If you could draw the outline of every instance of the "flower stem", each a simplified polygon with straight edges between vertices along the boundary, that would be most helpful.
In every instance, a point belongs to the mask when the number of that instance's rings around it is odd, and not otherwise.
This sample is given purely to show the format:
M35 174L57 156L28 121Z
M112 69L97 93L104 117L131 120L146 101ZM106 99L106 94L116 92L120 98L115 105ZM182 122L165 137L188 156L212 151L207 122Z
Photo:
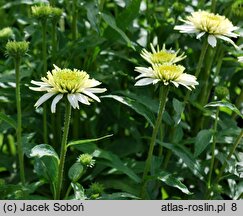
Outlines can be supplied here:
M218 175L215 182L216 182L216 184L218 183L227 165L227 161L230 160L235 151L241 140L243 136L243 129L242 129L239 135L236 139L234 143L233 144L232 148L222 166L223 167L221 167Z
M216 8L216 0L212 0L211 3L211 12L214 13Z
M24 157L22 143L21 139L22 135L22 119L21 104L20 85L20 74L19 76L20 70L20 63L21 59L17 57L15 59L15 65L16 83L16 94L17 112L17 140L18 156L19 160L20 176L21 182L24 186L25 182L25 178L24 163Z
M152 157L158 131L160 127L164 110L166 104L167 96L169 91L169 87L167 86L162 86L160 89L160 101L157 119L154 127L149 148L148 156L147 157L143 174L142 181L141 195L142 199L144 199L146 195L146 184L147 186L146 179L147 178L151 165Z
M75 40L77 39L77 14L78 16L77 11L77 7L76 9L77 5L77 0L73 0L72 9L72 16L73 14L72 19L72 39Z
M71 104L67 102L66 104L65 117L64 128L62 140L61 146L60 159L59 167L58 172L57 190L56 196L55 199L59 200L60 198L61 191L62 187L63 176L64 166L65 159L67 148L67 141L69 129L70 122L71 116Z
M47 59L46 42L46 33L47 23L46 19L42 21L42 53L43 65L43 69L42 74L44 75L47 71ZM47 110L45 103L43 106L43 137L44 143L48 143L47 128Z
M200 74L203 63L208 47L208 43L206 38L205 38L203 43L200 55L198 64L196 69L195 76L197 79L199 75ZM184 102L187 102L191 92L189 91L188 90L184 99Z
M218 123L219 112L219 110L220 112L219 107L217 107L215 120L214 122L213 133L214 133L213 137L212 152L211 151L212 156L211 161L209 173L207 185L209 190L211 187L211 182L212 174L214 166L215 156L216 138L217 128Z

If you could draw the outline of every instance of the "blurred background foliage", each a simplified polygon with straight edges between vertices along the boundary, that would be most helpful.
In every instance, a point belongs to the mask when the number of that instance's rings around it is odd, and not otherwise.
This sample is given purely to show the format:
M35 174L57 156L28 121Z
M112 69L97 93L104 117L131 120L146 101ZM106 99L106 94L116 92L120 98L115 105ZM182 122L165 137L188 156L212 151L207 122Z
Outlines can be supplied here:
M187 57L182 63L187 73L194 74L203 44L193 36L182 34L172 29L180 22L179 18L184 18L192 11L201 10L210 10L211 1L201 0L145 0L51 0L50 4L63 10L62 15L56 26L56 50L53 49L52 33L53 23L48 19L47 26L47 67L50 71L54 64L61 68L65 67L85 70L94 78L102 82L108 90L101 103L94 103L90 106L83 105L80 110L73 112L69 141L100 137L109 134L114 135L98 142L85 143L69 149L66 160L64 189L69 187L68 170L82 152L93 154L96 160L94 168L88 169L79 182L80 190L90 191L91 183L98 182L104 186L100 199L138 199L142 174L148 149L149 138L152 132L151 126L154 122L158 108L158 89L153 86L141 87L134 87L136 73L133 67L145 64L139 52L144 48L150 49L148 44L155 43L186 53ZM28 89L31 79L38 80L47 72L43 71L41 23L31 15L31 6L35 5L48 4L46 0L0 0L0 29L10 27L14 33L8 37L0 37L0 183L0 199L51 199L51 193L47 185L50 180L39 173L35 162L30 156L30 149L36 145L43 143L42 108L35 110L33 105L41 95ZM202 106L198 101L198 96L204 87L201 83L190 96L189 107L183 101L188 89L171 87L163 123L153 157L152 170L153 175L148 188L150 199L203 199L208 198L205 194L208 169L210 162L210 144L212 144L212 131L215 109ZM219 44L213 58L209 57L204 61L212 61L210 84L211 90L207 102L215 101L214 88L219 85L226 86L229 90L228 102L235 105L242 113L243 83L243 68L236 57L242 55L243 51L237 50L222 41L218 41ZM25 161L27 185L23 186L19 184L15 144L16 140L14 125L16 119L15 92L15 77L12 60L5 56L5 45L8 40L26 40L30 42L28 54L23 60L21 66L21 89L23 120L23 143L26 157ZM233 107L221 106L216 140L217 150L213 179L217 175L232 145L242 130L242 117L235 115ZM229 160L222 181L213 188L212 199L242 199L243 185L242 178L243 144L242 140L233 157ZM63 104L58 104L59 116L50 112L50 102L46 102L48 112L48 141L59 153L60 137L63 124ZM232 7L236 0L217 0L216 5L216 12L227 17L237 26L242 26L242 14L235 13L240 7ZM203 125L197 118L200 111L204 119ZM75 199L84 198L77 195L79 191L74 191ZM242 38L234 40L238 45L242 44Z

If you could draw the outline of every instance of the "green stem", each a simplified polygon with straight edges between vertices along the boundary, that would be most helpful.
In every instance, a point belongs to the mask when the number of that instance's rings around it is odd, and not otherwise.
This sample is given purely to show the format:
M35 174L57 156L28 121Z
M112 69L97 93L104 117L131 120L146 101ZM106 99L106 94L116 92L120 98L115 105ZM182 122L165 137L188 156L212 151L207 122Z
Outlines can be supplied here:
M71 184L70 184L66 192L64 199L65 201L67 199L70 193L72 188Z
M77 14L78 16L77 11L77 7L76 9L77 5L77 0L73 0L72 9L72 16L73 14L72 19L72 39L75 40L77 39Z
M47 24L46 19L42 21L42 52L43 64L43 68L42 75L44 75L47 71L47 59L46 42L46 32ZM43 137L44 143L48 143L48 139L47 122L47 109L45 103L43 106Z
M142 180L142 184L141 195L142 199L144 199L146 195L146 179L148 175L151 165L152 157L158 131L162 121L162 118L164 110L166 104L167 96L169 91L169 87L168 86L164 86L160 88L160 101L157 119L154 127L149 148L149 150L143 174Z
M200 98L200 103L201 105L205 105L208 101L208 99L207 95L209 95L209 86L211 70L212 66L216 51L216 48L212 49L214 50L210 49L209 56L209 60L207 62L205 73L203 74L201 82L203 86L204 91L201 91Z
M62 140L61 146L60 159L59 167L58 172L58 176L57 187L57 191L55 199L58 200L60 199L60 196L62 187L63 175L65 159L67 148L67 141L69 129L70 122L71 116L71 104L68 102L66 102L65 117L64 128Z
M229 161L234 153L241 140L243 136L243 129L242 129L239 135L236 139L234 143L233 144L232 148L223 164L220 170L215 182L216 182L216 184L218 183L227 165L227 161Z
M216 0L212 0L211 5L211 12L214 13L216 8Z
M21 103L20 84L20 63L21 59L17 57L15 59L15 65L16 83L16 95L17 113L17 140L18 156L19 160L20 176L21 182L24 186L25 182L25 178L24 163L24 157L22 143L21 139L22 137L22 120Z
M206 38L205 38L203 43L200 55L198 64L196 70L195 75L197 79L201 71L203 63L208 47L208 42ZM186 95L184 99L184 102L187 102L190 95L190 91L187 91Z
M215 121L214 120L213 134L214 132L213 139L212 148L211 152L212 156L211 161L209 173L207 185L209 190L211 187L211 182L212 174L214 166L215 156L216 138L217 130L218 121L219 113L220 112L219 107L217 107Z
M54 62L56 58L57 48L57 41L56 26L57 24L54 20L52 23L52 29L51 34L52 32L51 36L52 34L52 61Z

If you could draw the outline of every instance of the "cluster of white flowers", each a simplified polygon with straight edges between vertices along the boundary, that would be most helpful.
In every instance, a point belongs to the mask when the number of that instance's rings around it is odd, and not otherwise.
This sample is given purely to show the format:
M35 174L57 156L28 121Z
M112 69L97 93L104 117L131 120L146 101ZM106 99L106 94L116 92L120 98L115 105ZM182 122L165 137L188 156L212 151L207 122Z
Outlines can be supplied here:
M195 87L198 83L195 76L188 74L184 73L185 68L181 65L177 65L176 63L182 60L187 57L183 53L177 57L179 50L176 53L172 50L166 50L165 45L162 46L164 47L160 50L159 46L157 46L157 51L151 43L151 48L152 52L150 52L145 49L142 50L141 55L147 62L152 65L149 67L135 67L135 71L141 74L134 79L139 80L135 84L135 86L142 86L151 84L155 84L161 81L165 85L172 83L177 87L181 84L190 90Z

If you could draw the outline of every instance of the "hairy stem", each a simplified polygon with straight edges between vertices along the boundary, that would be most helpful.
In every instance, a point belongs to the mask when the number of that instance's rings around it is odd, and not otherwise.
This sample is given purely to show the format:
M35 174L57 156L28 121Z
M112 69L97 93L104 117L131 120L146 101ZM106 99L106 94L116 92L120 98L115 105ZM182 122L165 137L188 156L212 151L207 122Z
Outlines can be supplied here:
M21 103L20 84L20 63L21 59L17 57L15 59L15 65L16 83L16 95L17 113L17 140L18 156L19 160L20 176L21 182L24 186L25 182L25 178L24 163L24 157L22 143L21 138L22 140L22 120Z
M146 195L146 179L148 176L149 171L151 167L151 164L153 152L157 135L162 121L162 117L166 103L167 97L169 91L169 87L167 86L162 86L160 90L160 101L157 119L155 125L153 129L153 131L150 144L148 153L147 157L143 174L142 181L141 195L142 199L144 199Z
M66 102L65 117L64 128L62 140L61 147L60 156L60 160L58 172L58 178L56 190L57 191L55 199L59 200L60 198L62 186L63 179L63 175L65 159L67 148L67 141L69 129L70 122L71 116L71 104L68 102Z
M217 130L218 121L219 112L219 110L220 112L219 107L217 107L215 121L214 120L213 134L214 132L213 138L213 142L211 152L212 156L211 160L209 173L207 185L208 189L212 188L211 187L211 182L212 174L214 166L215 156L216 138Z

